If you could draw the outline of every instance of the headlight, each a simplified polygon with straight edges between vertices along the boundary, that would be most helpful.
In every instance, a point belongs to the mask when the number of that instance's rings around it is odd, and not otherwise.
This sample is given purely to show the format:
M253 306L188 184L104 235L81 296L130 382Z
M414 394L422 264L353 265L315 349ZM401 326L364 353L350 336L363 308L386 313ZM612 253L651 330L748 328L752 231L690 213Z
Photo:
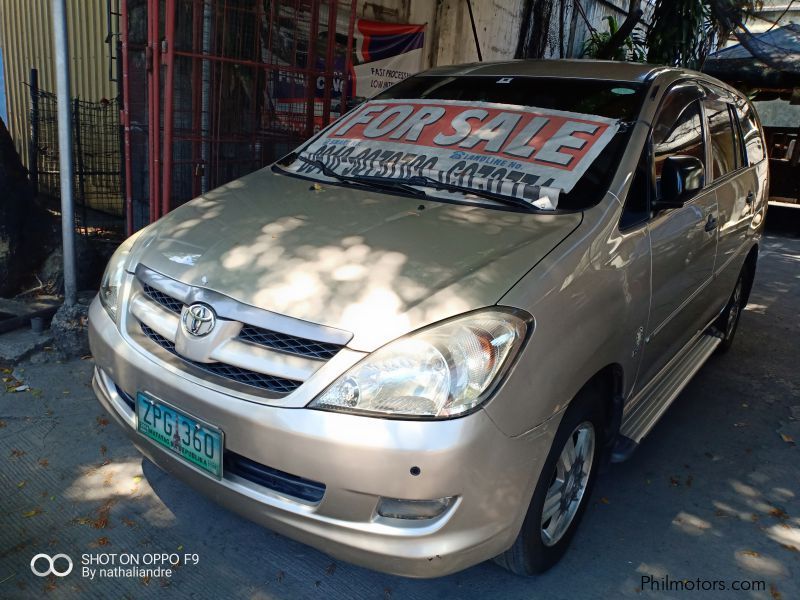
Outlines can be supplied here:
M116 322L119 309L119 293L123 282L131 251L135 242L139 234L134 234L119 246L112 256L107 266L102 278L99 293L99 298L101 303L113 320Z
M483 402L511 363L526 337L529 319L519 311L512 312L499 309L490 309L468 314L393 341L365 358L342 376L310 404L309 408L423 418L448 418L468 412Z

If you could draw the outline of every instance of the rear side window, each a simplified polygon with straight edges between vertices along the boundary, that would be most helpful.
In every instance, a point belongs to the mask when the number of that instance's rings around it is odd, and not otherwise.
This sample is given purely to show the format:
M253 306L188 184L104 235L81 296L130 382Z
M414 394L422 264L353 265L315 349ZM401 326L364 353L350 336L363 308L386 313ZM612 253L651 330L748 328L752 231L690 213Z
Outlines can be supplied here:
M709 133L712 155L712 168L713 178L717 179L737 169L741 160L736 138L734 131L736 126L731 120L731 115L728 104L716 99L708 98L704 100L709 126Z
M743 139L749 164L754 164L759 162L765 158L765 152L762 137L756 119L754 110L749 103L743 103L737 107L737 111L742 131Z

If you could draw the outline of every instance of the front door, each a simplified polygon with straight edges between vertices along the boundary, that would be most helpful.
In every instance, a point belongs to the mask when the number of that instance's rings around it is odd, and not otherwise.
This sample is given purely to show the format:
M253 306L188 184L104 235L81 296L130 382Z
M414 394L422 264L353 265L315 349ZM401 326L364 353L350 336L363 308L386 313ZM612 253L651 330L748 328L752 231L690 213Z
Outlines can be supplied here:
M639 381L641 385L650 381L658 372L689 340L704 324L705 304L713 275L717 246L717 225L718 207L714 190L703 189L682 207L656 212L649 223L652 263L651 288L651 303ZM694 156L706 163L703 116L700 100L703 92L693 84L681 84L667 92L655 121L652 134L652 171L655 199L659 199L661 170L665 160L671 156L682 155Z

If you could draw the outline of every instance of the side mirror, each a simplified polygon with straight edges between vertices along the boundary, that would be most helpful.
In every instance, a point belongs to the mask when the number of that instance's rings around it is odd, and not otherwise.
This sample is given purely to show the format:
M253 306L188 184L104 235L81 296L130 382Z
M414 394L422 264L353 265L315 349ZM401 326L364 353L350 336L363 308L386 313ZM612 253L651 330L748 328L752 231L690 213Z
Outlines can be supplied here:
M705 178L703 164L699 159L693 156L681 155L675 155L666 159L663 164L660 183L660 194L661 198L654 203L654 211L681 207L697 193L703 187Z

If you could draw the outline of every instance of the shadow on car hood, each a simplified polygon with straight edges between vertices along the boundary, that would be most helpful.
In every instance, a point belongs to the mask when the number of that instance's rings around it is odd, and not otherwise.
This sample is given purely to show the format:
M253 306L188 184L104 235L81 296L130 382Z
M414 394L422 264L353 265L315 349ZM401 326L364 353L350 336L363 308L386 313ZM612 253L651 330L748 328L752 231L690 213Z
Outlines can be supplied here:
M351 348L369 351L405 333L447 317L496 303L514 283L580 224L581 214L530 214L419 199L314 182L274 173L268 168L232 182L180 207L160 220L136 255L140 263L185 283L217 291L249 305L352 332Z

